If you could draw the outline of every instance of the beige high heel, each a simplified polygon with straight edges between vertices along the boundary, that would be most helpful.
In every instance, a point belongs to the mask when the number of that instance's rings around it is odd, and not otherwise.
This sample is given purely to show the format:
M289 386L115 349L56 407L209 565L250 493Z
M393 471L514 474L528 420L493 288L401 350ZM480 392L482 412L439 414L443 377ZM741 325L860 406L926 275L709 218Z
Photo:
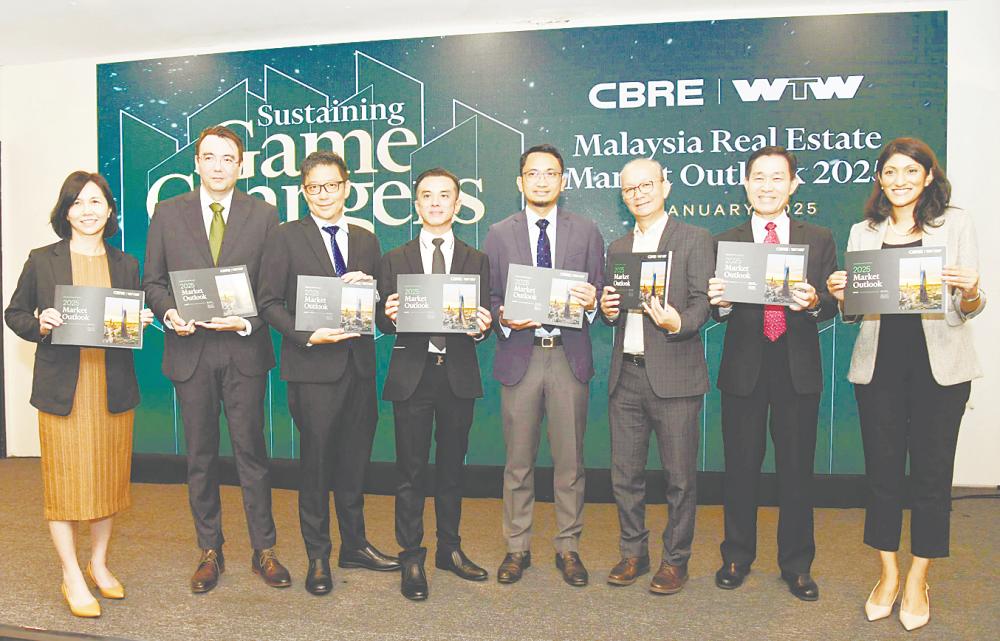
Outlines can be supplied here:
M96 599L93 599L92 602L82 606L77 606L70 600L65 582L61 586L61 592L72 614L77 617L86 618L95 618L101 616L101 610L100 605Z
M929 585L925 584L925 596L927 600L928 610L926 614L922 615L913 614L903 609L901 604L899 615L900 622L907 631L911 631L924 626L929 622L930 615L929 600Z
M87 577L90 579L99 591L102 597L117 600L124 599L125 594L123 585L115 579L116 585L106 588L100 585L97 581L93 573L92 564L88 563L86 570Z
M865 612L868 621L876 621L890 616L895 603L896 599L899 594L899 586L897 583L897 589L888 605L881 605L873 602L874 595L880 584L880 580L873 589L868 599L865 604Z

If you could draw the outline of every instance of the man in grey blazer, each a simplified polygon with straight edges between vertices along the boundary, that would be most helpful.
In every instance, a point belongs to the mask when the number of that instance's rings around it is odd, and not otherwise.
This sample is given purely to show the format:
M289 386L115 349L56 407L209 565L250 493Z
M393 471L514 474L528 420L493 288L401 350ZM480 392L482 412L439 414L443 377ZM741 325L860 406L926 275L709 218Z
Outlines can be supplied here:
M569 585L585 586L589 578L578 552L584 497L583 439L586 426L590 379L594 373L589 327L596 314L597 296L603 281L603 238L594 222L556 207L564 184L562 155L551 145L538 145L522 153L517 184L528 204L525 209L491 226L484 243L490 265L491 309L498 337L493 376L502 383L501 404L506 452L503 497L503 529L508 552L498 571L498 582L515 583L531 563L530 542L535 492L534 474L543 417L546 417L554 467L554 491L557 527L555 562ZM588 282L572 287L572 292L588 311L582 329L560 329L525 320L504 318L503 307L509 264L531 265L587 272Z
M179 402L187 453L189 498L202 555L191 581L192 592L203 593L214 588L224 567L218 463L220 402L225 412L240 481L253 554L250 568L272 587L288 587L291 577L274 555L276 536L271 510L270 478L263 429L263 413L268 371L276 364L268 326L261 318L219 317L205 323L186 320L179 315L168 275L172 271L245 264L251 284L257 282L265 236L279 224L275 207L235 189L243 157L243 141L229 128L218 126L203 130L196 144L196 161L201 183L200 189L157 203L148 230L143 286L149 306L165 325L163 372L173 382Z
M601 316L616 329L609 379L609 414L611 438L611 479L621 527L620 561L609 573L608 584L629 585L649 571L648 530L645 526L645 471L651 430L655 431L665 479L669 520L663 534L663 553L660 567L650 583L650 592L669 595L680 591L688 578L687 568L695 526L697 458L699 439L698 418L709 383L700 330L711 314L706 291L713 269L713 243L708 231L667 216L664 205L671 188L658 161L640 158L627 164L621 172L622 197L635 220L635 229L612 243L607 254L640 253L671 254L665 306L653 295L639 313L620 309L621 296L613 286L605 285L601 299Z

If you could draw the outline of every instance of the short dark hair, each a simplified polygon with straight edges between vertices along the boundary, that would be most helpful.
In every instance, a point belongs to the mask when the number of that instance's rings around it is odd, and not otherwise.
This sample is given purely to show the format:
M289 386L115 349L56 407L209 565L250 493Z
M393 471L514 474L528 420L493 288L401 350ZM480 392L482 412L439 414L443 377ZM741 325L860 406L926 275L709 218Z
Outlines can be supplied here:
M782 146L765 146L753 152L747 161L746 170L746 175L749 176L755 161L760 158L766 156L778 156L782 157L787 161L790 173L790 178L794 179L796 177L798 165L796 156L791 152Z
M307 156L302 162L300 166L301 182L305 184L306 177L316 166L329 165L335 166L340 170L343 180L349 180L349 173L345 160L338 154L331 151L314 151Z
M460 183L458 177L448 170L441 167L436 167L434 168L428 169L419 174L414 182L414 194L418 191L420 183L426 178L433 177L444 177L450 179L454 184L457 197L461 194Z
M117 206L107 180L101 174L78 170L69 174L62 184L56 204L51 212L50 223L55 233L62 239L70 239L72 235L72 227L68 219L68 212L82 190L88 183L92 182L100 188L110 208L110 214L103 230L103 237L107 238L116 235L119 230Z
M558 149L552 145L548 144L540 144L531 147L522 153L520 157L519 173L522 173L528 156L534 153L541 153L548 154L556 158L559 164L560 171L564 170L564 161Z
M236 145L238 152L237 161L242 162L244 150L243 140L230 128L221 125L217 125L203 129L197 140L195 149L196 155L199 154L200 146L205 138L209 136L215 136L229 140Z
M909 157L921 165L934 178L922 192L914 209L914 226L922 232L928 225L936 228L940 223L936 220L949 208L952 188L932 149L922 140L909 137L902 137L890 141L881 152L876 162L876 173L880 176L884 165L895 153ZM864 215L872 228L892 214L892 204L884 194L880 181L876 181L871 194L864 208Z

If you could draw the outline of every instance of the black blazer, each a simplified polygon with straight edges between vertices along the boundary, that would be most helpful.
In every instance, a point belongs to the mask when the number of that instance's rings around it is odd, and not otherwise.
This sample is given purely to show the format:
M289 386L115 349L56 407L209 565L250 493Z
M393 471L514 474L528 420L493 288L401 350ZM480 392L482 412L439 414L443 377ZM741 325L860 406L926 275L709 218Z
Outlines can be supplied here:
M30 404L38 409L53 414L65 416L71 412L79 373L80 347L67 345L52 345L50 341L51 334L43 338L40 333L37 313L54 306L55 285L72 285L73 280L69 241L63 240L53 244L32 250L25 264L4 316L7 325L21 338L38 344L35 353ZM137 407L140 399L134 368L132 349L105 349L108 411L118 413ZM127 289L139 289L139 272L137 259L112 246L105 244L112 287Z
M405 401L413 395L422 377L427 360L430 334L424 333L397 333L381 398L388 401ZM447 334L445 367L452 392L459 398L478 398L483 396L480 371L475 347L477 341L471 336L459 334ZM397 292L397 274L424 274L418 236L383 256L379 286L380 297L375 320L384 334L396 334L396 327L384 314L384 301L392 294ZM457 274L478 274L480 278L480 306L489 309L490 272L488 256L456 238L450 273Z
M351 355L357 375L368 378L375 377L375 350L373 336L365 336L336 343L306 346L312 332L295 332L295 314L298 275L335 277L335 271L325 244L327 240L310 215L300 219L284 223L270 233L265 244L258 287L258 309L261 316L282 335L280 374L284 381L318 383L338 381L344 373ZM361 271L379 280L380 245L375 235L359 226L349 224L347 271Z
M156 205L148 230L143 283L147 304L161 321L166 311L177 307L168 277L171 271L214 267L201 209L199 189L160 202ZM162 371L170 379L181 383L191 377L198 363L206 340L211 336L222 342L239 371L248 376L264 374L274 366L275 362L270 333L261 317L248 318L251 325L251 336L241 336L234 332L221 332L199 329L189 336L179 336L172 330L166 330ZM257 283L262 251L267 234L279 225L277 210L265 201L234 189L218 266L246 265L251 285Z
M819 298L818 313L814 315L804 311L795 312L785 308L789 366L795 392L802 394L819 393L823 388L820 351L817 323L834 317L838 312L837 302L826 288L826 278L838 268L835 242L829 229L791 218L789 234L789 244L809 244L806 280L815 287ZM763 334L763 305L735 303L728 314L722 316L716 306L712 311L713 317L727 325L717 385L721 391L741 396L749 396L756 385L760 371L765 338ZM715 236L714 241L754 242L751 221Z
M677 310L681 318L681 329L674 335L657 326L648 315L643 314L643 342L646 364L645 371L654 393L661 398L673 398L700 395L709 390L709 380L700 330L710 316L710 309L707 296L707 283L714 270L714 253L711 235L706 229L682 222L669 215L657 248L658 253L672 252L669 286L666 302ZM615 335L608 381L609 394L613 393L618 383L623 361L625 325L628 314L622 310L611 324L602 314L603 321L618 327ZM631 253L634 239L631 231L608 246L608 253Z

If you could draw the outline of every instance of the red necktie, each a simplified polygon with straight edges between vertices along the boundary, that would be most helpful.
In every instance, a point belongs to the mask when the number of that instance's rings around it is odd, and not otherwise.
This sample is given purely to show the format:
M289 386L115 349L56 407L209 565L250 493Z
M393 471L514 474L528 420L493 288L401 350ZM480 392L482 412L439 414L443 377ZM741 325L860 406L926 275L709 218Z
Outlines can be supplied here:
M785 312L783 306L775 305L765 305L763 321L763 333L772 343L784 334L786 330L786 325ZM773 222L769 222L764 226L767 231L764 241L765 244L778 244L779 240L776 231L776 224Z

